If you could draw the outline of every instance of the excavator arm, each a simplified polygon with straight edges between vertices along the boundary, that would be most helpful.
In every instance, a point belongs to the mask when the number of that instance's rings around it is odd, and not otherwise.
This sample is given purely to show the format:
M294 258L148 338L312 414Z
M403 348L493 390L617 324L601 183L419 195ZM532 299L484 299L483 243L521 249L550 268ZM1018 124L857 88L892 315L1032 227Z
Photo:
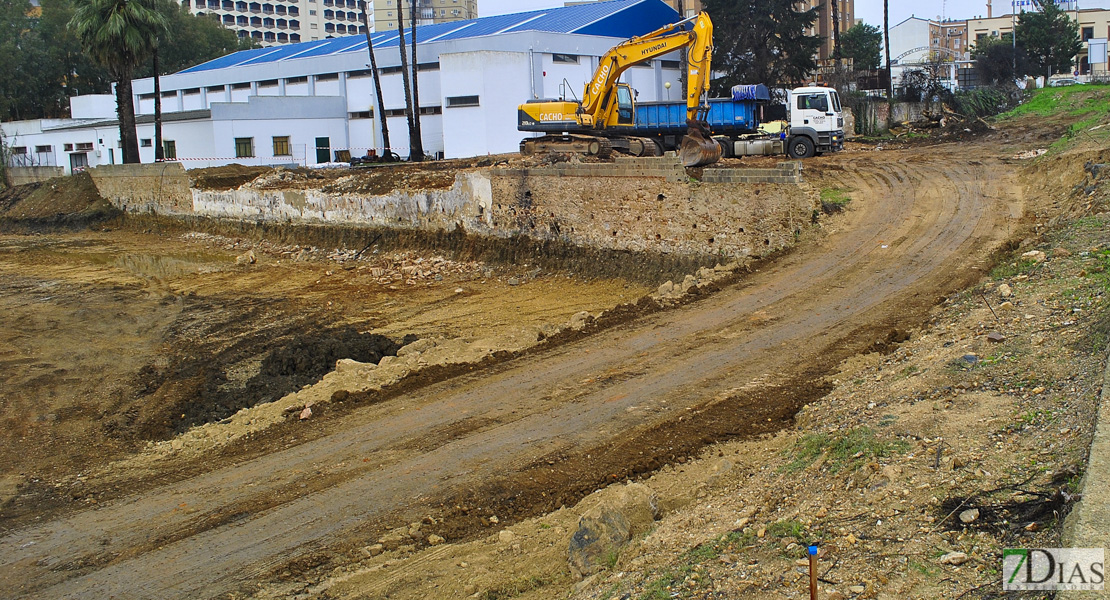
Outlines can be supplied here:
M688 47L688 84L686 94L688 119L695 119L703 96L708 92L711 63L713 25L707 13L703 13L666 26L648 34L632 38L613 47L600 59L598 67L584 91L580 114L584 125L602 128L613 122L613 116L616 111L614 97L619 78L628 69L636 64Z

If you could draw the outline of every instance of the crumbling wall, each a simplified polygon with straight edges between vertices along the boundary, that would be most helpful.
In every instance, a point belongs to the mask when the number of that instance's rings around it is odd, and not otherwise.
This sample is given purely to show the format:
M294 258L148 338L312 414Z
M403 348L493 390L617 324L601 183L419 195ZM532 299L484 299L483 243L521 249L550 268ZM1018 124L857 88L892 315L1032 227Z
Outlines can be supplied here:
M136 164L99 166L88 170L100 195L123 212L165 214L172 215L193 213L193 205L188 176L180 162L167 162L155 164Z
M796 235L810 220L818 198L814 190L801 182L799 164L789 162L775 169L705 169L701 182L688 180L684 169L672 158L624 159L603 166L607 176L592 175L599 165L560 165L539 169L496 169L492 172L493 202L492 229L519 232L533 237L566 239L578 245L689 255L756 256L792 245Z
M788 246L809 220L818 201L817 193L801 182L800 165L791 162L772 169L706 169L692 180L676 157L622 158L612 163L565 163L525 169L499 168L459 173L450 189L397 190L389 194L330 193L319 189L256 189L245 186L229 190L190 189L188 177L179 163L98 167L90 171L99 193L125 212L199 216L267 223L302 223L359 225L430 231L462 229L473 234L506 237L521 235L607 250L647 252L687 256L751 257Z

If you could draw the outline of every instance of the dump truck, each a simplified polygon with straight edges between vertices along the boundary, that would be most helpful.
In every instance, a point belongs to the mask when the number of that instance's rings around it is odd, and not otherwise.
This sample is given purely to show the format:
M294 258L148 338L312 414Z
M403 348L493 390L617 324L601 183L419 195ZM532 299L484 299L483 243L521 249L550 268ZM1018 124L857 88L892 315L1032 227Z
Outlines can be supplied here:
M815 86L801 87L788 91L785 103L773 103L770 91L764 84L734 86L731 98L709 98L703 117L712 138L720 144L724 157L786 154L799 159L844 149L843 115L838 94L835 89ZM664 151L678 149L686 130L686 105L680 102L633 102L629 109L633 116L630 123L611 126L611 132L624 136L652 140Z

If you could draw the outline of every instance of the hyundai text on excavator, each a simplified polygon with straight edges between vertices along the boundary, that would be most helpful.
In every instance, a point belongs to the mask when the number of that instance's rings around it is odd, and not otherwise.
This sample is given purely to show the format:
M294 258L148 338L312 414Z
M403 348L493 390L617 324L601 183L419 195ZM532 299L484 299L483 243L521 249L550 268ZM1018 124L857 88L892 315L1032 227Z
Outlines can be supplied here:
M713 25L707 13L703 13L666 26L648 34L627 40L610 49L601 59L591 81L587 83L581 101L540 99L529 101L518 108L520 131L546 133L542 136L524 139L520 145L521 155L529 155L557 152L577 153L607 157L615 150L637 156L660 156L664 150L655 139L635 135L632 91L628 84L618 83L621 75L634 65L684 48L688 49L688 71L686 95L687 130L678 151L685 166L700 166L718 162L722 149L710 136L708 127L703 120L710 77Z

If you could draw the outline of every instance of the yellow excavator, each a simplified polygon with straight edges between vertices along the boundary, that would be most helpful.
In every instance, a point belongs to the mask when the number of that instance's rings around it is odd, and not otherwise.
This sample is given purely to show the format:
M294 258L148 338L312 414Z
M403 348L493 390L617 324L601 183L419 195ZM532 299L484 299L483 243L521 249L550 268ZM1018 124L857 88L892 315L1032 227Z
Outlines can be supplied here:
M685 166L701 166L716 162L721 157L721 148L710 136L708 125L704 121L710 77L713 25L707 13L703 13L666 26L648 34L627 40L610 49L601 59L591 81L587 83L581 100L532 100L518 107L518 130L530 132L543 132L543 136L524 139L520 145L520 153L526 156L548 153L578 153L606 158L615 150L636 156L659 156L663 150L654 139L635 136L633 94L628 84L619 83L620 76L632 66L681 49L688 49L688 71L686 97L687 115L687 130L678 150Z

